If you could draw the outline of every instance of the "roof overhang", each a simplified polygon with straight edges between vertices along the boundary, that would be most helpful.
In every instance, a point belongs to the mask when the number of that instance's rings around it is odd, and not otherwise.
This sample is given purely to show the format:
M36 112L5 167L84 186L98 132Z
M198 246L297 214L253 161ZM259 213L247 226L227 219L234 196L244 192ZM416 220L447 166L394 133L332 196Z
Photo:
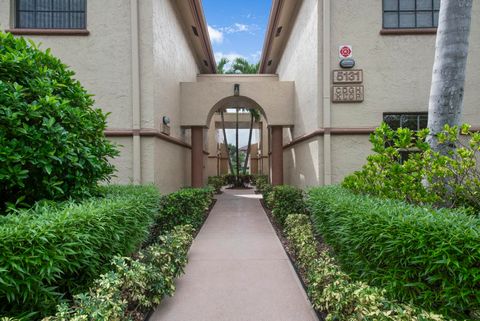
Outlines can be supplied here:
M201 0L176 0L171 2L177 7L187 37L190 41L199 69L201 74L209 74L216 73L216 64L213 52L206 22L202 7Z
M281 58L291 31L295 22L298 10L303 0L297 0L293 1L289 0L273 0L267 29L263 47L259 70L259 74L275 74L279 62Z

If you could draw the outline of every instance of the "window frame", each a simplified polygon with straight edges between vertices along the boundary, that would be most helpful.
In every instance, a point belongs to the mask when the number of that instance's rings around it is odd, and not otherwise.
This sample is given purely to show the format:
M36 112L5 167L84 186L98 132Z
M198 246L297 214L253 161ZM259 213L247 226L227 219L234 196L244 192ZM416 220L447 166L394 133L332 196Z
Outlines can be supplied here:
M88 24L88 0L84 0L84 7L83 11L84 15L84 23L82 27L78 28L40 28L36 26L33 28L19 27L19 16L20 12L19 7L19 0L11 0L11 28L6 31L16 35L63 35L86 36L90 34L87 28ZM37 12L36 10L32 12Z
M391 34L400 33L405 30L406 34L423 33L436 33L438 25L438 21L435 27L435 13L439 13L439 9L435 9L435 0L430 0L432 3L432 9L417 9L417 4L418 0L414 0L415 4L415 8L412 10L401 10L400 5L401 0L397 0L397 6L396 10L385 10L385 0L382 0L382 34ZM400 14L403 12L409 12L414 14L415 22L415 26L405 27L400 27ZM432 25L419 27L417 19L417 13L422 13L420 12L431 13L432 15ZM396 13L398 21L397 22L398 27L385 27L385 13Z

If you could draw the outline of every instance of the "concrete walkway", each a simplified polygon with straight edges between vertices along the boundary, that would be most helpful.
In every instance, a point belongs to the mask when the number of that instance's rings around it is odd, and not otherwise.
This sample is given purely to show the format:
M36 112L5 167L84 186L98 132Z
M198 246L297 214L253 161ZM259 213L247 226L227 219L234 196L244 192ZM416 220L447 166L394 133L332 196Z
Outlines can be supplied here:
M189 251L189 261L184 274L176 283L177 289L174 297L166 299L156 310L149 321L309 321L318 321L296 274L259 201L260 197L254 194L252 190L226 190L218 199L208 218Z

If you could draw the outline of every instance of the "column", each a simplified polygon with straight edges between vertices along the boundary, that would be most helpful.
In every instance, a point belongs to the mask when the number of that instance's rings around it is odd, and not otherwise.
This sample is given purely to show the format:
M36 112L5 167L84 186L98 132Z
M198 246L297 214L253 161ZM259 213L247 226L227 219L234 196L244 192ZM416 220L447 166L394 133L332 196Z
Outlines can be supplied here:
M271 162L272 170L271 169L272 175L272 185L283 185L283 126L271 126L271 139L272 149L271 158L272 158Z
M192 144L191 159L191 183L192 187L197 188L203 187L203 146L204 142L203 135L203 126L191 126L191 140Z

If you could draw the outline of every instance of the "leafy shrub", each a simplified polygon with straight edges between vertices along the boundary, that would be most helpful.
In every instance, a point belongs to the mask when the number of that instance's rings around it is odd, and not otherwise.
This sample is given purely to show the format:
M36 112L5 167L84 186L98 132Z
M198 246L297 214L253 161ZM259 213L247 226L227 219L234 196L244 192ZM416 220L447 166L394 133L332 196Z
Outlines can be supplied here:
M252 179L252 175L248 174L241 174L237 175L231 174L226 174L228 175L224 175L224 180L226 184L237 187L241 187L251 183Z
M152 186L104 186L105 198L90 198L79 204L68 203L55 207L47 205L29 210L22 210L19 214L0 217L0 300L0 314L7 313L11 315L18 312L31 311L39 312L43 315L52 311L64 294L71 294L86 286L105 270L105 265L116 255L126 255L135 251L147 235L149 227L157 210L160 196L156 188Z
M386 289L389 295L403 302L411 302L430 310L436 310L454 317L462 317L480 308L479 284L480 276L480 220L461 212L444 209L437 211L427 207L418 207L394 200L387 200L354 194L342 188L334 186L310 190L307 202L317 231L321 233L326 242L333 247L343 267L357 277Z
M347 321L366 320L378 320L407 321L413 320L424 321L441 321L445 319L441 316L428 313L419 309L387 300L384 296L384 291L368 286L365 282L352 281L348 275L342 272L331 255L325 250L319 251L308 216L292 214L286 217L285 226L285 234L295 255L295 263L305 272L307 291L314 308L328 314L326 320L343 320Z
M58 311L54 317L45 318L44 321L100 320L110 320L125 321L130 320L130 313L145 311L158 305L165 296L172 296L175 290L174 279L183 273L183 269L187 263L187 256L188 250L193 240L193 228L188 225L174 227L172 231L160 237L158 243L152 245L140 252L137 259L126 257L116 257L112 260L113 270L101 276L95 283L89 292L81 294L75 296L73 304L69 305L65 303L58 307ZM133 308L134 312L127 307Z
M173 193L161 197L159 210L155 217L154 224L152 225L149 237L145 244L148 245L154 242L160 234L173 228L178 225L183 225L188 224L192 226L197 230L205 220L205 214L213 199L213 189L207 188L185 188Z
M469 126L465 124L462 128L445 126L444 131L438 135L438 143L456 147L447 153L433 152L425 141L428 134L428 129L416 132L406 128L400 128L395 131L389 128L387 124L382 124L370 138L375 153L367 157L367 162L361 170L345 178L343 186L359 193L365 193L382 197L402 200L417 204L431 203L443 207L471 207L477 211L480 210L480 167L478 161L480 157L480 133L473 133L469 131ZM401 152L410 151L408 159L401 161ZM459 136L460 132L463 136Z
M290 214L302 214L306 213L306 207L304 199L304 191L294 186L284 185L275 186L268 196L268 203L272 210L272 215L281 226L283 226L286 218Z
M213 188L217 194L220 193L221 189L225 184L225 180L223 176L209 176L208 179L208 185L213 187Z
M59 200L89 196L96 188L99 181L108 179L115 169L107 160L119 154L115 146L105 138L106 116L101 110L92 108L94 101L78 81L73 79L74 73L58 59L52 56L49 50L43 52L22 38L15 38L10 34L0 33L0 212L5 206L14 207L30 204L42 199Z
M268 175L258 174L254 174L252 175L251 176L251 184L253 185L257 185L258 182L268 182Z

